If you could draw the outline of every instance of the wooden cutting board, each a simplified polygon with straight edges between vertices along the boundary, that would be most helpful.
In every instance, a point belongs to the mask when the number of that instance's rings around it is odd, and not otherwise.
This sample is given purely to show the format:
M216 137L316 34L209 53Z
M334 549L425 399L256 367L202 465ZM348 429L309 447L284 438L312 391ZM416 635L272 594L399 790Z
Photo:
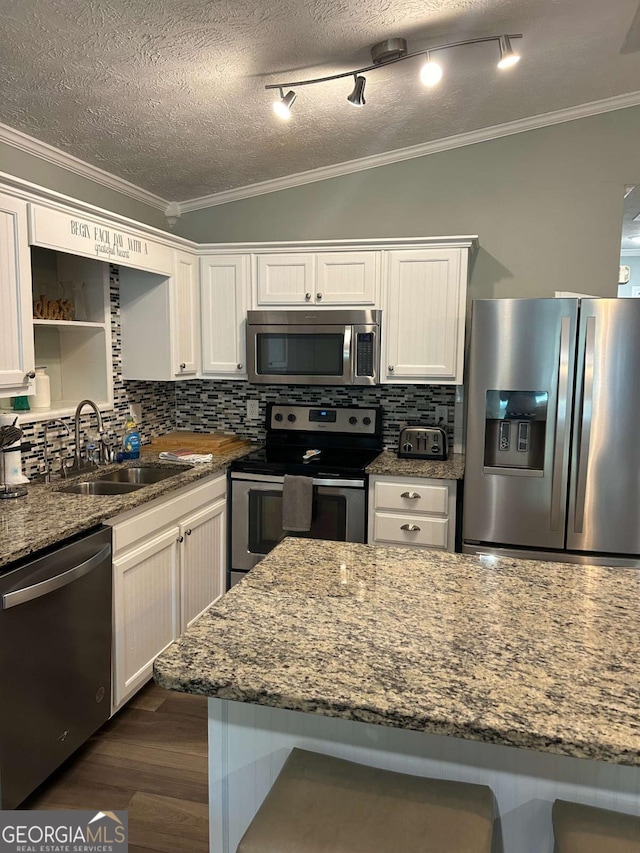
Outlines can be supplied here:
M198 453L224 453L250 443L249 439L242 439L234 434L212 433L199 433L187 431L174 431L167 434L152 438L151 442L153 447L159 452L180 449L188 449Z

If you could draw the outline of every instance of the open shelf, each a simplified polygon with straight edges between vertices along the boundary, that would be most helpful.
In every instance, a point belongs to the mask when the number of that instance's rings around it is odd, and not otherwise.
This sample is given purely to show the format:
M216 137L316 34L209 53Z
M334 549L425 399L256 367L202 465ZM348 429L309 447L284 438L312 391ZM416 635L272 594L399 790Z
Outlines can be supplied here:
M65 298L73 302L73 312L80 311L83 319L73 320L33 318L33 327L36 365L45 367L50 380L51 404L47 409L33 408L19 415L22 423L73 414L79 401L88 398L94 400L103 408L113 408L112 369L112 350L109 293L109 264L101 260L74 256L40 247L31 247L34 303L44 298L50 302Z
M33 326L55 327L62 331L75 328L82 328L105 329L105 323L82 321L48 320L33 318Z

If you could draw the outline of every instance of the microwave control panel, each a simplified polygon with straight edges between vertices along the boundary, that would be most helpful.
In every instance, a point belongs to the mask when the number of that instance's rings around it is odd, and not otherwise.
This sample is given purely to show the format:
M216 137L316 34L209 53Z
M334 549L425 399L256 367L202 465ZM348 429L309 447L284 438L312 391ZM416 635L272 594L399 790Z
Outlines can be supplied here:
M362 332L357 333L356 354L356 376L374 376L374 350L375 344L373 332Z

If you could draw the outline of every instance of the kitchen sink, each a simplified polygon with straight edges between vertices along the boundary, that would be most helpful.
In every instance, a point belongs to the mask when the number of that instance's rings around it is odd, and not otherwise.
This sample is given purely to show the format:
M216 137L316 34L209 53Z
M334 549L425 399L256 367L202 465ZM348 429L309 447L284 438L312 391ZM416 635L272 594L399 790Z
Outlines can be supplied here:
M78 482L59 489L58 491L62 493L85 495L115 495L124 494L135 491L144 487L145 483L123 482L106 482L98 480L88 481Z
M139 466L133 466L110 472L99 477L97 481L106 485L110 483L114 485L134 485L138 487L159 482L165 479L190 470L188 466L169 466L161 467Z

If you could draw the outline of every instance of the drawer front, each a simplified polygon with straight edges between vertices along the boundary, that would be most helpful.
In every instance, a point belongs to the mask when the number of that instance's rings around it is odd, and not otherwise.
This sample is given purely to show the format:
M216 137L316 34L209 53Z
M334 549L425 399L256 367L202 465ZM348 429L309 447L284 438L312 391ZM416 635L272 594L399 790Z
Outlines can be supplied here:
M402 513L390 513L376 512L374 519L374 536L376 542L380 542L447 549L449 519L417 515L412 516Z
M147 504L105 522L113 527L113 552L117 555L141 540L157 533L167 526L176 524L180 518L213 502L226 494L226 473L218 476L204 479L173 493L169 493Z
M427 485L423 482L417 481L377 482L375 486L374 502L376 510L399 510L412 513L421 512L435 513L447 515L448 509L449 490L448 486L441 486Z

